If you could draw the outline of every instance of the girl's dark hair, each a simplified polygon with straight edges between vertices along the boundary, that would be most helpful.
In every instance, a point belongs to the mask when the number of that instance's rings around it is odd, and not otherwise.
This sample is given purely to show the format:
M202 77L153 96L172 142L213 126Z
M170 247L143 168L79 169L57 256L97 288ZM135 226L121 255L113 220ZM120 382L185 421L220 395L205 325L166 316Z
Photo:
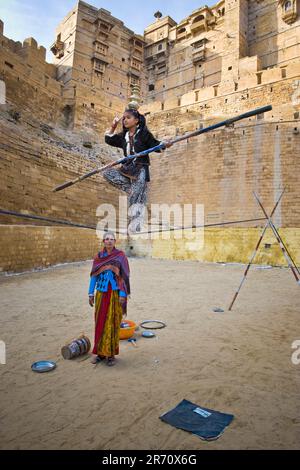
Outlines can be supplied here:
M142 131L145 127L146 129L146 120L144 115L139 113L138 110L130 108L125 110L126 113L129 113L137 119L139 120L138 124L139 127ZM127 129L126 129L123 124L123 131L127 133Z

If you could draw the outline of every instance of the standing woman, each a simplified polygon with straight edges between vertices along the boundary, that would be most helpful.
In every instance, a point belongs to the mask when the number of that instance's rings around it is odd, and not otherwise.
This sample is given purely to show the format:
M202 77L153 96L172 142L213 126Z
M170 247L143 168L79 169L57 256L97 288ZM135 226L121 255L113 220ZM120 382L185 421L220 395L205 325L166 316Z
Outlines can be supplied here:
M119 354L119 340L120 326L122 319L122 315L126 316L127 310L127 297L130 293L129 272L129 266L127 258L124 252L115 248L116 239L113 232L106 232L103 237L104 249L97 254L93 262L89 288L89 302L90 306L95 306L95 341L93 351L93 357L91 362L95 364L100 361L107 359L107 365L112 367L115 363L115 356Z
M128 197L129 212L131 218L130 227L133 232L140 232L143 219L143 209L146 205L147 201L147 187L150 180L150 170L149 172L150 161L149 156L145 155L122 165L120 169L111 168L105 171L103 175L110 183L127 193ZM117 133L115 132L121 119L117 117L114 118L110 129L105 132L105 142L114 147L122 148L125 156L132 155L151 148L163 143L165 148L173 145L168 141L161 142L157 140L147 128L145 117L133 108L127 108L123 114L122 121L123 128L121 132ZM156 151L161 153L161 150Z

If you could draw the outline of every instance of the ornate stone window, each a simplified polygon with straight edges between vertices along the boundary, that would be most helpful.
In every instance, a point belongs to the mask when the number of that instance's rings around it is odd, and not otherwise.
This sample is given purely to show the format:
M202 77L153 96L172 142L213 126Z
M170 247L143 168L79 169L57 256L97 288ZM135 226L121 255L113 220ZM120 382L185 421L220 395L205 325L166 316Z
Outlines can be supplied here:
M102 75L105 71L106 63L98 59L94 58L93 61L93 67L95 72L102 73Z
M101 54L105 56L107 55L108 47L108 46L100 41L95 40L93 44L94 44L94 51L97 53Z
M279 5L281 8L281 12L282 18L287 24L291 24L296 20L298 15L297 0L279 0Z
M133 74L129 74L129 84L131 87L136 85L140 86L140 78L136 76Z
M131 58L131 67L132 67L137 70L140 71L141 67L141 63L140 60L135 59L137 58Z

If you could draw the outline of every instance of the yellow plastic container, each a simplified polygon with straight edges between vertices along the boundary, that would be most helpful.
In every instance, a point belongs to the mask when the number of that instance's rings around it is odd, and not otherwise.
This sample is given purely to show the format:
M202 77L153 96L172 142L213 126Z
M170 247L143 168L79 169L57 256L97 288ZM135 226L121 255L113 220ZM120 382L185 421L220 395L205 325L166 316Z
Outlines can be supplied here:
M121 326L123 322L124 323L130 326L125 327L121 327L120 330L120 340L128 339L132 337L133 336L137 325L136 325L133 321L125 319L127 320L122 321Z

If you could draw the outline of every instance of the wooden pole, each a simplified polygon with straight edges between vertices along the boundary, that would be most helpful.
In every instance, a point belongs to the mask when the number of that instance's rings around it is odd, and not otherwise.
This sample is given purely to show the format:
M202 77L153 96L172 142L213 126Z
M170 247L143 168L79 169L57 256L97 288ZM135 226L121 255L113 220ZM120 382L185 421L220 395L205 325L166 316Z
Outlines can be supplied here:
M161 144L136 154L124 157L102 167L93 170L73 180L67 182L54 188L52 192L57 192L62 190L86 179L107 169L115 166L143 156L147 155L152 152L165 149L165 144L161 142ZM240 120L244 119L266 112L272 110L272 106L268 105L260 108L255 109L237 116L220 122L202 129L199 129L195 131L173 139L171 142L173 144L190 138L201 134L209 132L216 129L224 126L228 126Z
M256 193L254 191L253 193L257 202L261 208L266 217L268 221L268 224L272 230L277 241L280 247L287 262L288 266L291 270L299 286L300 286L300 279L298 276L298 269L294 262L287 251L279 233L273 223L271 219L271 216L269 217L263 206Z
M234 303L238 295L245 280L251 265L257 253L259 247L266 231L269 225L269 222L267 222L264 227L260 237L254 250L250 260L244 272L243 277L237 290L234 295L233 299L229 307L229 311L231 311ZM285 188L281 193L272 211L270 216L272 217L276 210L282 197L285 190Z

